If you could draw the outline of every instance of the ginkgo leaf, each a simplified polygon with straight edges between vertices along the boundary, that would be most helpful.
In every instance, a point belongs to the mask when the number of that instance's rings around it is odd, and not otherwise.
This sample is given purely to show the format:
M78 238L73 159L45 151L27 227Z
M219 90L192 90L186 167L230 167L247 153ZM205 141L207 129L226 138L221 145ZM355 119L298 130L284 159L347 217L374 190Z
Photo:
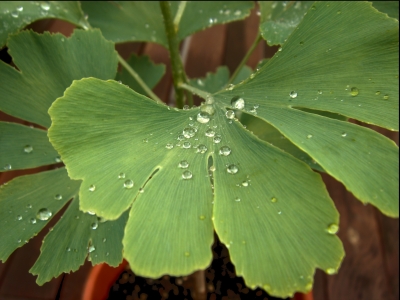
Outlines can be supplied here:
M163 21L163 17L158 2L131 1L127 2L83 1L82 4L83 11L89 15L88 20L93 27L100 28L104 36L108 39L118 43L130 41L145 41L158 43L166 47L168 47ZM186 1L178 27L177 35L180 40L196 32L210 27L215 25L243 19L249 15L254 5L252 2L244 1L225 2L221 1L206 2L190 1ZM171 1L171 12L175 16L178 10L179 2Z
M371 3L375 8L384 13L388 14L388 16L394 18L399 19L399 2L397 1L375 1Z
M0 30L0 48L5 46L8 35L12 33L15 33L37 20L55 18L67 21L71 23L84 28L88 28L89 25L84 17L79 1L19 1L0 1L0 21L3 25Z
M0 92L2 96L0 100L0 110L14 116L47 127L51 124L47 111L52 102L57 98L63 95L64 90L69 86L73 80L91 76L103 79L110 79L115 78L117 67L117 55L113 43L105 40L99 30L84 31L80 30L75 30L71 37L67 38L60 34L38 34L31 31L24 31L9 37L8 44L9 52L18 70L0 61ZM19 105L15 105L17 100Z
M33 275L38 275L37 282L40 285L63 273L77 270L82 265L87 257L91 260L93 265L105 262L112 266L118 266L122 260L122 239L127 217L127 212L115 221L105 221L94 215L86 214L80 211L78 198L74 198L62 218L54 227L44 239L41 249L41 254L30 271Z
M251 251L239 249L231 256L250 286L271 284L275 295L288 295L297 290L304 291L311 287L312 277L316 267L335 273L343 256L342 246L335 234L338 228L338 215L324 187L320 176L312 172L308 166L282 151L258 139L236 122L232 111L227 111L216 102L187 110L170 109L151 100L114 81L106 81L90 78L76 81L67 89L63 97L56 100L49 110L52 120L48 136L65 163L72 179L83 179L80 191L80 206L83 211L91 211L108 219L116 219L131 206L123 242L124 255L135 273L148 277L158 277L163 274L184 275L207 266L211 259L210 246L213 240L213 224L222 240L229 246L232 242L240 244L243 240L259 249ZM272 245L283 255L266 255L267 249L257 247ZM280 272L273 272L270 267L273 260ZM276 231L268 237L263 234L268 228ZM295 232L298 238L291 238L289 232ZM294 270L292 278L287 276L289 270ZM294 261L299 261L298 267L294 267ZM296 206L295 210L290 211L290 206Z
M0 244L0 260L5 261L13 251L22 246L26 243L41 230L43 229L48 222L65 204L70 199L78 192L80 181L70 181L64 168L60 168L55 170L44 172L38 174L18 177L1 186L0 191L0 220L1 218L0 235L3 241Z
M305 108L332 112L394 130L398 130L398 22L375 10L370 3L358 2L319 2L312 6L298 27L283 46L281 51L270 60L254 76L243 83L216 95L215 99L231 107L231 99L239 95L245 104L244 108L248 113L250 108L258 104L257 115L276 128L293 143L308 154L330 174L342 182L360 200L374 205L387 215L398 216L398 147L387 138L369 129L346 122L328 118L295 108Z
M58 156L58 154L54 149L50 143L47 136L47 132L43 130L29 127L14 123L10 123L0 122L0 169L3 171L31 168L46 165L53 164L61 161Z
M161 64L154 64L148 56L140 56L132 55L127 62L136 72L149 88L153 88L159 81L165 73L165 65ZM117 73L116 80L121 82L127 85L132 89L141 94L148 95L139 84L128 72L125 68L121 70L123 71Z
M314 1L259 1L261 14L260 25L260 33L270 46L283 44L289 36L294 30L303 18L305 14Z

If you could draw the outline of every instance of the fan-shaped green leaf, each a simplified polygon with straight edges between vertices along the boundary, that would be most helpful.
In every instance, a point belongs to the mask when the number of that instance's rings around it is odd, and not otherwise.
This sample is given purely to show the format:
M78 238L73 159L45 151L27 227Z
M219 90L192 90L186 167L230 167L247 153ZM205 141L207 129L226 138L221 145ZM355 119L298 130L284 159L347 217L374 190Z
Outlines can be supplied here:
M393 142L373 131L353 124L323 117L294 108L306 108L332 112L391 129L398 129L398 85L397 81L398 63L398 22L373 9L370 3L358 2L318 2L308 12L299 26L282 48L254 77L235 87L217 95L216 99L230 105L231 98L240 95L245 101L247 110L255 104L259 105L257 115L270 123L298 147L306 152L328 172L339 180L362 201L371 203L387 214L393 216L398 216L398 148Z
M133 1L127 2L122 2L84 1L82 4L83 11L88 14L90 23L93 27L100 28L104 36L108 39L118 43L130 41L145 41L158 43L166 47L168 46L162 15L158 2ZM228 2L219 1L209 2L187 1L179 22L177 35L180 40L200 30L216 25L242 19L249 15L251 8L255 5L251 2L242 1ZM171 9L174 16L177 13L179 4L177 1L171 1Z
M32 175L19 177L12 180L6 184L0 186L0 218L1 222L0 231L0 235L2 239L0 246L0 260L5 261L13 251L22 246L26 243L42 229L44 228L47 223L65 204L70 199L78 192L80 182L69 180L68 176L64 168L54 170Z
M0 136L0 163L1 169L6 171L13 170L31 168L60 162L58 155L48 140L47 132L40 129L32 128L14 123L10 123L0 122L0 132L2 133Z
M337 233L338 216L318 174L313 173L304 163L254 137L229 116L225 117L225 109L215 103L188 110L172 110L156 103L113 81L103 81L96 79L83 79L74 82L49 110L52 120L49 137L65 163L72 178L83 179L80 192L81 208L85 211L91 210L104 217L114 220L132 204L124 238L124 254L135 273L150 277L158 277L163 274L183 275L207 266L211 258L210 246L212 242L212 181L209 171L215 175L214 225L221 239L229 246L233 242L241 244L244 239L249 245L255 244L253 251L246 247L233 250L232 258L250 285L274 285L273 294L286 295L298 290L304 291L311 286L313 272L316 267L335 272L344 254L340 241L329 233ZM258 246L274 246L277 253L266 257L267 250ZM271 263L274 259L279 272L272 272ZM267 229L274 230L269 237L263 236ZM298 238L288 237L291 232L299 233ZM279 198L279 203L274 203L273 197ZM294 261L299 261L298 267L294 267ZM85 105L79 100L85 98Z
M266 40L269 45L282 45L300 22L309 8L315 1L259 1L261 14L260 27L261 36Z
M112 266L118 266L122 260L122 244L123 230L125 226L127 217L127 212L122 215L118 220L105 222L94 215L86 214L80 211L78 198L74 198L64 215L49 234L45 237L41 250L41 254L30 271L33 275L38 275L37 279L37 283L41 285L64 272L76 271L84 262L87 256L91 260L93 265L104 262Z
M79 1L19 1L0 1L0 21L3 25L0 30L0 48L5 45L8 35L12 33L15 33L35 21L42 19L56 18L67 21L80 27L87 28L88 24L83 15Z
M399 2L397 1L375 1L371 3L375 8L384 13L388 14L388 16L394 18L399 19Z
M165 73L165 65L161 64L154 64L148 56L140 56L132 55L127 62L137 73L144 82L146 83L149 88L153 88L159 81ZM146 95L146 93L136 80L130 75L126 69L122 69L122 71L117 73L116 80L121 82L127 85L132 89L141 94Z
M0 61L0 92L2 96L0 103L0 110L12 115L47 127L51 124L47 111L52 102L58 97L60 97L73 80L91 76L103 79L110 79L115 77L117 66L117 57L113 43L105 40L99 30L82 31L77 29L71 37L67 38L60 34L52 35L48 33L40 34L29 31L25 31L10 37L8 43L9 51L19 71ZM18 101L18 105L14 104Z

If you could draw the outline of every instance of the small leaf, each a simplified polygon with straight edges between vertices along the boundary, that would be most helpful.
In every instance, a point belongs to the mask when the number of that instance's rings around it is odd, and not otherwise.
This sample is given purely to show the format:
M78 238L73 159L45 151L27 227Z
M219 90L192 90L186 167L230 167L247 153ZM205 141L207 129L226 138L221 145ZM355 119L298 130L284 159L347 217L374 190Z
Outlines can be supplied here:
M47 132L40 129L32 128L14 123L10 123L0 122L0 132L2 133L0 136L0 169L5 171L32 168L45 165L53 164L59 162L58 154L54 149L50 143L47 136Z
M7 183L0 186L0 218L1 222L0 231L0 235L2 239L0 246L0 260L5 261L13 251L22 246L46 226L48 222L65 204L70 199L78 192L80 182L70 180L65 169L61 168L54 170L40 173L35 175L23 176L14 179Z
M303 18L305 14L314 1L259 1L261 14L260 27L260 31L262 36L270 46L275 45L282 45L297 26Z
M93 265L105 262L112 266L118 266L122 260L122 238L127 217L127 213L123 214L117 221L104 221L94 215L85 214L79 210L79 200L75 197L62 217L52 230L47 235L44 239L41 249L41 254L30 271L34 275L38 275L37 282L40 286L61 274L77 270L84 262L88 254Z
M53 101L63 95L65 89L70 85L73 80L91 76L104 79L110 79L115 77L117 66L117 57L114 44L104 39L99 30L82 31L77 29L71 37L67 38L60 34L38 34L31 31L25 31L10 37L8 44L9 50L14 62L20 71L0 61L0 92L2 96L0 100L0 110L14 116L47 127L51 124L47 111Z
M6 44L6 41L9 34L18 32L26 26L38 20L45 19L55 18L63 20L84 28L88 28L88 24L84 17L78 1L9 1L0 1L0 21L3 25L0 31L0 48Z
M127 62L137 73L146 84L149 88L153 88L159 81L165 73L165 65L161 64L154 64L148 56L140 56L132 55ZM125 68L121 70L123 71L117 73L116 80L121 82L127 85L132 89L141 94L147 95L143 89L137 82L128 72Z

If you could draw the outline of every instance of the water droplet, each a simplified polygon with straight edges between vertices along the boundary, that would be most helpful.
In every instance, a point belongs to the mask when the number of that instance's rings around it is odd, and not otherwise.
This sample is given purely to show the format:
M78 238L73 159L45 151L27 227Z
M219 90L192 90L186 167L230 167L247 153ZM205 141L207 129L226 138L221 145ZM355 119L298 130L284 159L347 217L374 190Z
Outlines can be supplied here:
M39 210L36 215L36 218L40 220L45 221L49 219L52 215L52 212L50 211L46 208L43 208Z
M89 187L89 191L93 192L94 190L95 192L96 186L94 185L90 185Z
M234 200L237 202L240 202L242 200L238 197L237 196Z
M215 131L211 129L208 129L205 133L206 136L209 137L214 137L215 133Z
M354 87L352 87L350 91L351 96L355 97L356 96L360 93L359 92L358 88Z
M345 133L344 131L341 135L342 137L346 137L347 135L346 131Z
M188 168L189 167L189 163L185 160L182 160L178 165L179 168Z
M98 223L96 222L94 222L90 225L91 229L96 230L98 227Z
M182 144L182 148L188 149L191 148L191 143L189 142L185 142Z
M302 46L305 44L303 43L305 42L301 41L298 43Z
M388 100L389 98L389 94L388 96L387 94L383 96L384 101L385 100Z
M231 99L231 106L236 109L240 109L240 110L244 109L245 105L245 103L244 99L239 96L236 96Z
M91 215L95 215L95 212L91 211L87 211L87 213ZM78 218L79 218L79 217L78 216Z
M317 7L313 6L312 5L311 10L315 10L314 11L317 9L315 8Z
M184 105L183 108L183 110L189 110L190 109L189 105Z
M148 139L143 139L142 142L144 143L148 143Z
M165 148L168 149L173 149L174 145L173 147L173 144L167 143L169 144L166 144Z
M11 170L12 168L13 167L9 164L5 165L3 169L6 170Z
M338 225L333 223L334 224L329 225L327 231L331 234L336 234L338 231L339 227Z
M129 189L130 189L134 186L134 182L131 180L129 179L125 181L124 184L124 188Z
M60 162L62 161L60 157L61 156L57 156L56 158L55 156L55 162L59 163Z
M215 111L214 106L211 104L202 104L200 108L201 112L204 113L208 114L208 119L210 119L210 116L214 115ZM209 121L205 122L202 122L198 120L201 123L206 123ZM198 117L196 118L199 118L199 114Z
M202 144L198 146L197 151L197 152L202 154L204 153L209 149L204 145Z
M228 110L226 113L226 117L229 119L234 119L235 117L235 112L232 110Z
M291 91L289 95L291 98L296 98L298 94L296 91Z
M210 166L209 170L212 172L214 172L216 169L214 165L213 165L211 166Z
M20 12L23 11L23 7L21 6L17 7L16 10Z
M121 172L118 176L119 179L124 179L125 177L125 173Z
M192 174L190 171L187 170L182 173L182 178L186 180L191 179L193 175Z
M32 218L28 221L32 224L36 224L36 219L34 218Z
M336 270L333 268L328 268L326 271L327 274L332 275L336 273Z
M105 238L103 238L102 241L104 243L108 240Z
M62 200L62 195L60 194L56 194L54 197L54 199L60 201L58 200Z
M29 145L26 145L24 148L24 152L27 153L31 153L33 151L33 147Z
M203 123L204 124L209 122L210 121L210 117L209 113L201 111L201 112L198 113L196 118L199 123Z
M239 10L236 10L234 13L235 16L239 16L243 13Z
M307 137L309 139L313 137L313 135L312 134L308 134Z
M221 142L222 138L220 135L215 135L213 139L213 142L216 143L216 144Z
M15 218L18 220L22 220L22 216L20 215L19 215Z
M41 3L40 6L43 10L48 11L50 9L50 5L47 3Z
M11 16L14 18L18 18L19 14L18 11L13 11L12 13L11 11Z
M190 127L186 128L183 130L183 134L185 138L190 138L194 136L196 132L197 131L193 128L188 128Z
M17 243L21 243L21 241L23 240L19 239L18 238Z
M227 172L231 174L235 174L239 171L238 167L234 164L231 164L227 166Z
M88 252L90 253L96 250L95 249L95 248L92 244L90 247L89 245Z
M244 181L240 184L244 187L248 187L249 186L249 182L245 180L246 181Z
M277 198L276 197L272 197L271 200L272 203L276 203L277 202Z
M230 155L231 151L231 150L228 146L224 146L220 148L219 153L221 155L226 156Z
M282 213L282 211L278 211L278 214L281 215Z
M205 218L204 214L203 216L202 214L199 218L201 219L199 220L204 220Z

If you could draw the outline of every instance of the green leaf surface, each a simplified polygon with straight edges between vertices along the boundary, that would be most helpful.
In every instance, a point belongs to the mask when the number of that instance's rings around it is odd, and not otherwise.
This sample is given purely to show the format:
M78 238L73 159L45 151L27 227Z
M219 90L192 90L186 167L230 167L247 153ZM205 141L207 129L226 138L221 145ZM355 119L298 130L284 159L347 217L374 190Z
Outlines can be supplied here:
M19 177L14 179L7 183L0 186L0 218L1 222L0 231L0 235L2 239L0 246L0 260L5 261L13 251L22 246L26 243L41 230L45 227L48 222L65 204L70 199L78 192L80 182L70 180L65 169L61 168L54 170L48 171L33 175ZM56 248L55 244L51 247Z
M398 216L398 147L390 140L371 130L347 122L331 119L296 109L301 108L332 112L394 130L398 129L398 34L398 22L373 9L370 3L356 2L317 2L312 8L279 52L251 78L231 89L217 95L216 100L224 101L230 107L231 98L239 95L246 101L245 111L258 104L257 115L276 128L299 148L306 152L330 174L342 182L360 201L371 203L390 216Z
M94 212L108 219L114 219L131 206L123 242L125 255L135 273L148 277L158 277L163 274L182 275L204 268L210 263L213 223L223 243L234 249L231 257L250 286L262 286L276 295L288 295L297 290L304 291L311 288L312 276L316 267L335 273L343 256L343 250L339 239L334 236L338 227L338 215L318 174L313 173L307 165L278 149L256 138L236 122L225 117L225 108L212 104L187 110L175 110L156 103L113 81L103 81L96 79L84 79L74 82L49 110L53 122L49 132L50 140L60 154L72 179L84 179L80 190L81 210ZM206 109L215 112L213 116L205 115L206 120L198 117ZM244 239L249 246L235 248L232 243L240 245ZM275 254L267 255L272 244ZM213 202L212 188L214 183L215 202ZM267 230L273 230L269 236L264 235ZM85 98L85 105L79 100ZM294 232L297 239L290 236ZM269 289L267 283L275 288Z
M165 72L165 65L161 64L154 64L148 56L140 56L132 55L127 62L137 73L146 84L149 88L153 88L160 80ZM116 80L121 82L127 85L132 89L141 94L146 95L146 93L136 80L133 78L125 68L123 68L122 71L117 73Z
M47 111L53 101L63 95L64 91L74 80L86 77L95 77L103 79L115 78L117 66L117 57L114 44L104 39L99 30L86 31L76 30L71 37L67 38L60 34L52 35L48 33L38 34L31 31L24 31L10 37L8 41L9 53L13 57L13 61L20 71L0 61L0 92L2 96L0 100L0 110L14 116L47 127L51 124Z
M399 17L399 1L375 1L371 3L375 8L381 12L388 14L389 17L396 18L398 21Z
M33 128L14 123L10 123L0 122L0 132L2 133L0 136L0 163L1 169L5 171L31 168L60 162L59 156L50 143L47 136L47 132L40 129Z
M261 17L260 22L260 31L262 36L270 46L275 45L282 45L301 21L307 11L314 2L315 1L259 1Z
M91 260L93 265L105 262L110 265L116 267L122 262L122 244L123 232L126 222L128 214L124 213L118 220L105 222L96 216L81 212L79 209L79 201L76 197L72 201L67 210L59 221L44 239L41 249L41 254L30 271L33 275L38 275L36 282L41 285L49 281L54 277L58 277L60 274L78 270L87 257Z
M0 48L6 44L6 41L9 34L18 32L26 26L38 20L45 19L55 18L63 20L84 28L88 28L88 24L85 19L81 9L79 1L19 1L0 1L0 23L3 24L0 30Z
M163 21L163 17L158 2L132 1L128 2L118 1L84 1L82 4L83 11L88 14L89 18L88 20L93 27L100 28L104 36L108 39L118 43L130 41L141 41L154 42L162 45L168 47ZM196 32L215 25L242 19L249 15L251 8L255 5L251 2L243 1L227 2L219 1L209 2L187 1L187 2L179 23L177 35L180 40ZM171 1L171 9L174 16L178 10L179 2Z

